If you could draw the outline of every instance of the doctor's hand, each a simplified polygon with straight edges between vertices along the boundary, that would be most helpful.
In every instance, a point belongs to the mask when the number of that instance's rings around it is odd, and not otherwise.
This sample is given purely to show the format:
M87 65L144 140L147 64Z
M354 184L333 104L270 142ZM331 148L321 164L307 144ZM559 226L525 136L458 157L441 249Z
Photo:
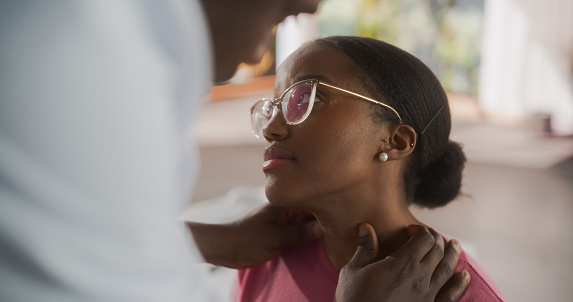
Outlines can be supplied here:
M408 226L409 241L398 251L382 260L376 261L378 253L378 242L374 229L368 224L361 224L359 232L359 245L355 254L350 262L341 270L335 298L336 302L351 301L457 301L463 294L469 283L469 272L463 271L452 277L462 249L457 241L451 240L445 245L442 237L436 232L423 226L415 225Z
M191 222L187 223L203 256L208 263L234 268L245 268L254 266L269 260L279 255L286 249L318 238L322 236L321 229L310 212L302 209L281 207L267 204L256 211L237 221L226 224L206 224Z

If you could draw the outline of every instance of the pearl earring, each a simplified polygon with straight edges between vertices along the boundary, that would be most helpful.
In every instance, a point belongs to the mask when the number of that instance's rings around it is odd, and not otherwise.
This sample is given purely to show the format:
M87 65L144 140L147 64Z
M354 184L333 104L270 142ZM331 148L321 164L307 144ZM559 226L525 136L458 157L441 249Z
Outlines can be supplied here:
M414 143L410 143L410 146L413 147L414 145Z
M383 141L386 142L389 140L386 138L384 138Z
M385 152L381 152L379 155L379 160L383 162L386 162L388 159L388 154Z

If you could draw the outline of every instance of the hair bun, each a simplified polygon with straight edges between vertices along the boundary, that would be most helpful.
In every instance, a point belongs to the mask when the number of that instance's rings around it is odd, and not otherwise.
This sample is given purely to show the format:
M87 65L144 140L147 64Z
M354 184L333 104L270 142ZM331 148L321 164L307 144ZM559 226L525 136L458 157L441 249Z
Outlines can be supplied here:
M456 142L450 140L442 154L436 158L418 172L419 182L414 195L414 203L423 207L432 208L443 206L453 200L459 195L461 187L462 174L466 161L465 155L460 145Z

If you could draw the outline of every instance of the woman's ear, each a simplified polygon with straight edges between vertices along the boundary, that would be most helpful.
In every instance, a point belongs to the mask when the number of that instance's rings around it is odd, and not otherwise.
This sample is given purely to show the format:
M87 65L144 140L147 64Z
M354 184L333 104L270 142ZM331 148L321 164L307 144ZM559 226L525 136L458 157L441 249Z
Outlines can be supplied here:
M395 160L407 157L413 151L416 144L417 135L415 131L412 127L408 125L401 124L391 126L389 130L389 137L386 142L382 141L382 146L381 151L388 154L388 160Z

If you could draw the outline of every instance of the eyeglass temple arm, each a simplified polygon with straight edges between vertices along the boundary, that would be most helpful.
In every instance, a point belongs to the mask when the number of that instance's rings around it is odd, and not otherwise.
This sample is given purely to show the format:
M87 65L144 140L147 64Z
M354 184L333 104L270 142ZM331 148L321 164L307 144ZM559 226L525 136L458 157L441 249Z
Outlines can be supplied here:
M371 102L385 107L391 110L397 115L399 119L401 124L403 123L401 117L395 109L388 105L381 102L362 95L343 89L329 84L323 82L319 82L319 84L338 90L347 93L361 98Z

